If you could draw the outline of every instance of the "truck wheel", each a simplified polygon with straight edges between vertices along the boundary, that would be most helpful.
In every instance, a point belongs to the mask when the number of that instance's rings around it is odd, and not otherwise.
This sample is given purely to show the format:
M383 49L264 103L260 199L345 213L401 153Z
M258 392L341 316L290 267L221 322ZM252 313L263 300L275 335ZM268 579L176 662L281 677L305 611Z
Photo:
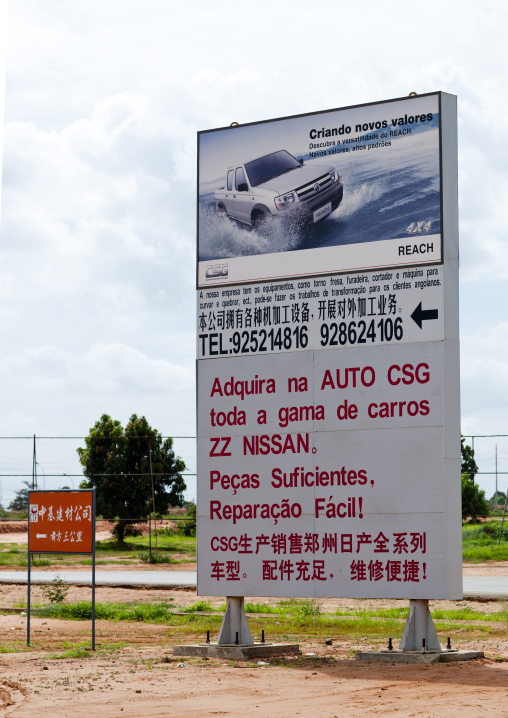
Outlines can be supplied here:
M256 210L252 215L252 219L251 220L252 224L252 228L259 234L263 236L267 234L268 226L268 215L260 210Z
M221 218L227 218L228 216L226 209L224 205L219 205L217 208L217 212Z

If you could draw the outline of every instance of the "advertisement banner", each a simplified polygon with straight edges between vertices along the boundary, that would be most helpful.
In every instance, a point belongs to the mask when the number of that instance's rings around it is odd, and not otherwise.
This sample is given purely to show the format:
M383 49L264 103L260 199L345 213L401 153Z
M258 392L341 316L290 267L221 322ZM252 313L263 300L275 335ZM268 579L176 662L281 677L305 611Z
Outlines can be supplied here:
M378 268L438 263L442 261L443 222L442 218L441 121L440 93L200 132L198 136L198 287Z
M355 124L372 122L371 133L396 130L374 126L388 116L404 118L398 134L361 141L379 143L370 150L357 143L332 145L344 168L327 168L326 185L343 196L331 212L303 215L301 197L262 227L245 228L226 211L218 215L217 256L198 260L197 316L198 460L197 485L198 595L451 599L462 597L461 544L457 166L456 97L437 94L247 126L241 149L234 133L244 128L200 134L200 173L205 172L202 154L208 143L235 168L229 179L234 183L241 151L271 152L294 137L291 122L325 134L330 127L352 138ZM306 247L283 242L274 254L274 237L303 216ZM263 184L272 191L315 160L297 156L297 166ZM200 195L200 220L218 214ZM254 177L251 159L241 164L245 176ZM247 140L251 131L259 132L264 144ZM207 245L201 223L199 239L204 252ZM228 192L214 192L216 204ZM285 266L284 275L272 268Z

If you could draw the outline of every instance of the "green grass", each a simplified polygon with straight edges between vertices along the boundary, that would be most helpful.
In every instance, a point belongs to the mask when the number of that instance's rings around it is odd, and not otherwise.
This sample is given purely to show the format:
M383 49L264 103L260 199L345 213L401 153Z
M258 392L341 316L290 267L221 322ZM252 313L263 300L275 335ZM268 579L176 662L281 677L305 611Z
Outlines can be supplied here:
M157 534L157 551L164 553L175 553L186 554L193 558L196 556L196 538L177 535L161 535ZM128 537L123 545L111 540L105 541L97 542L96 547L96 551L109 552L116 556L123 553L132 552L147 551L149 546L150 541L147 535L142 537ZM156 543L155 536L152 535L151 543L153 552L155 548Z
M462 529L463 545L463 560L466 562L476 563L490 560L501 561L508 560L508 521L504 524L501 536L501 541L499 546L497 545L501 527L501 521L495 521L475 525L465 524Z
M92 651L91 641L86 641L81 643L75 644L68 642L63 642L64 651L59 653L54 653L49 657L53 660L73 658L76 659L93 658L97 655L110 653L124 648L129 644L120 642L105 644L98 647L96 643L96 652Z
M375 618L382 618L403 619L407 618L409 609L407 605L404 607L395 607L387 609L380 609L374 610L366 609L361 607L352 609L337 609L333 615L344 617L353 616L365 616Z
M49 658L54 659L72 658L79 659L87 658L93 656L90 642L86 642L78 644L72 644L65 641L64 646L67 650L57 654L52 654Z
M318 604L310 600L298 600L292 599L279 602L277 606L268 606L264 604L246 604L245 608L248 613L261 613L268 614L267 620L283 621L288 624L309 624L313 622L335 624L343 630L346 625L359 626L366 624L379 625L379 620L372 619L384 619L395 626L399 626L408 613L408 607L396 607L388 609L369 610L361 608L347 610L338 610L331 614L322 614ZM217 613L219 620L226 606L214 609L210 603L205 601L199 601L181 610L190 616L175 616L174 611L179 609L171 602L154 602L150 604L130 603L96 603L96 620L124 621L154 623L174 623L176 619L197 619L201 617L195 614L200 612ZM72 620L91 620L91 601L75 602L32 607L32 615L47 618L56 618ZM487 621L508 622L508 609L493 613L486 614L467 608L450 610L432 610L432 616L436 619L451 621ZM208 619L216 617L202 617Z
M209 612L218 611L221 609L214 609L210 603L203 600L201 600L193 604L184 608L183 611L188 613L203 612Z
M21 652L25 652L29 650L25 643L18 642L10 642L12 643L0 644L0 654Z
M259 640L263 629L267 641L286 642L323 641L327 638L333 638L334 642L349 639L369 638L372 642L386 643L390 637L397 641L402 635L407 608L368 611L359 606L356 612L344 615L317 613L315 602L303 600L281 601L269 610L265 604L253 604L245 606L269 614L262 617L249 617L249 624L254 640ZM222 615L218 609L210 611L211 605L205 601L198 601L184 610L169 602L153 602L145 604L134 603L96 604L97 618L112 621L142 622L161 625L160 641L192 642L205 640L208 630L212 641L216 640L222 620ZM496 640L503 640L506 628L493 625L468 623L469 620L499 620L506 612L499 612L490 616L465 609L454 611L434 613L443 619L436 623L436 629L443 643L448 635L454 640L474 637L480 641L490 637ZM34 607L33 614L40 617L90 621L91 617L91 602L70 603L65 603ZM89 643L65 645L63 653L54 654L53 658L89 658L94 655L88 649ZM270 610L279 612L270 615Z
M0 566L6 566L27 567L27 554L21 555L9 551L0 553ZM32 566L49 566L52 562L46 558L42 559L37 559L32 554Z
M460 609L448 610L433 609L430 614L436 619L474 621L504 622L508 622L508 609L505 608L504 610L490 613L483 613L470 608L465 607Z
M157 623L167 622L172 619L172 606L164 603L147 604L133 603L96 603L95 615L97 620L126 621L136 622ZM34 607L30 613L34 616L49 618L55 618L71 620L91 620L92 614L91 601L83 601L74 603L64 603Z
M491 613L483 613L467 607L447 610L437 609L432 609L431 614L434 619L438 620L457 621L477 621L500 622L508 622L508 608L503 610ZM372 610L359 607L354 609L345 610L341 609L336 610L333 615L348 617L349 616L368 616L374 618L383 618L406 619L410 608L401 606L387 609L378 609Z
M280 609L276 606L271 606L264 603L248 602L244 604L244 609L246 613L250 613L257 614L255 613L264 614L280 614ZM225 605L221 607L225 611Z

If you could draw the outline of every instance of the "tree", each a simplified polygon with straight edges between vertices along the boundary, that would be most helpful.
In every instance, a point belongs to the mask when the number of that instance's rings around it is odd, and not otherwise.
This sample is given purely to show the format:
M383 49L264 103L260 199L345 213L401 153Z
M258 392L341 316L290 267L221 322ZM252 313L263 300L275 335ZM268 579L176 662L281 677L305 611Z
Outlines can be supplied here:
M498 490L496 494L496 491L489 500L489 504L492 506L500 505L504 505L504 504L506 500L506 496L505 492Z
M488 502L485 497L485 491L480 489L474 479L478 471L478 467L474 458L474 450L466 444L463 436L461 439L461 483L462 505L462 518L470 517L471 522L476 522L479 516L487 516L490 512L490 507Z
M125 536L132 532L132 525L140 519L145 521L154 510L153 499L155 504L155 513L159 515L166 512L168 505L181 506L186 485L181 474L186 468L182 459L174 455L173 441L170 437L163 441L161 434L151 427L145 418L133 414L124 430L120 422L104 413L91 430L85 440L85 446L77 450L86 480L80 486L88 488L96 487L96 509L98 514L110 520L118 519L113 532L119 543L123 543ZM152 492L152 476L153 480L153 497Z
M31 484L27 481L22 481L26 488L23 488L15 492L15 497L8 507L8 510L17 511L28 511L28 493L31 488Z
M465 444L465 438L461 436L461 474L466 474L473 479L478 472L478 467L474 458L474 450L469 445Z

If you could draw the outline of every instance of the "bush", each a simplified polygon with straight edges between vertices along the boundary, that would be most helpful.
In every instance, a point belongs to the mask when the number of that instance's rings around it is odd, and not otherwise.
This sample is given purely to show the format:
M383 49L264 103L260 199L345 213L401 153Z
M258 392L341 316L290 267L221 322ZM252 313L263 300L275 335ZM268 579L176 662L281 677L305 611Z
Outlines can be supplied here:
M176 535L177 534L177 530L175 530L172 526L169 526L157 529L156 529L151 533L154 535L171 537Z
M43 586L42 591L46 599L49 600L50 604L57 604L64 601L68 593L70 587L64 584L63 579L57 575L50 584Z
M196 517L197 509L196 504L192 504L189 508L186 516L183 520L179 522L178 527L178 532L185 536L195 536L196 532Z

